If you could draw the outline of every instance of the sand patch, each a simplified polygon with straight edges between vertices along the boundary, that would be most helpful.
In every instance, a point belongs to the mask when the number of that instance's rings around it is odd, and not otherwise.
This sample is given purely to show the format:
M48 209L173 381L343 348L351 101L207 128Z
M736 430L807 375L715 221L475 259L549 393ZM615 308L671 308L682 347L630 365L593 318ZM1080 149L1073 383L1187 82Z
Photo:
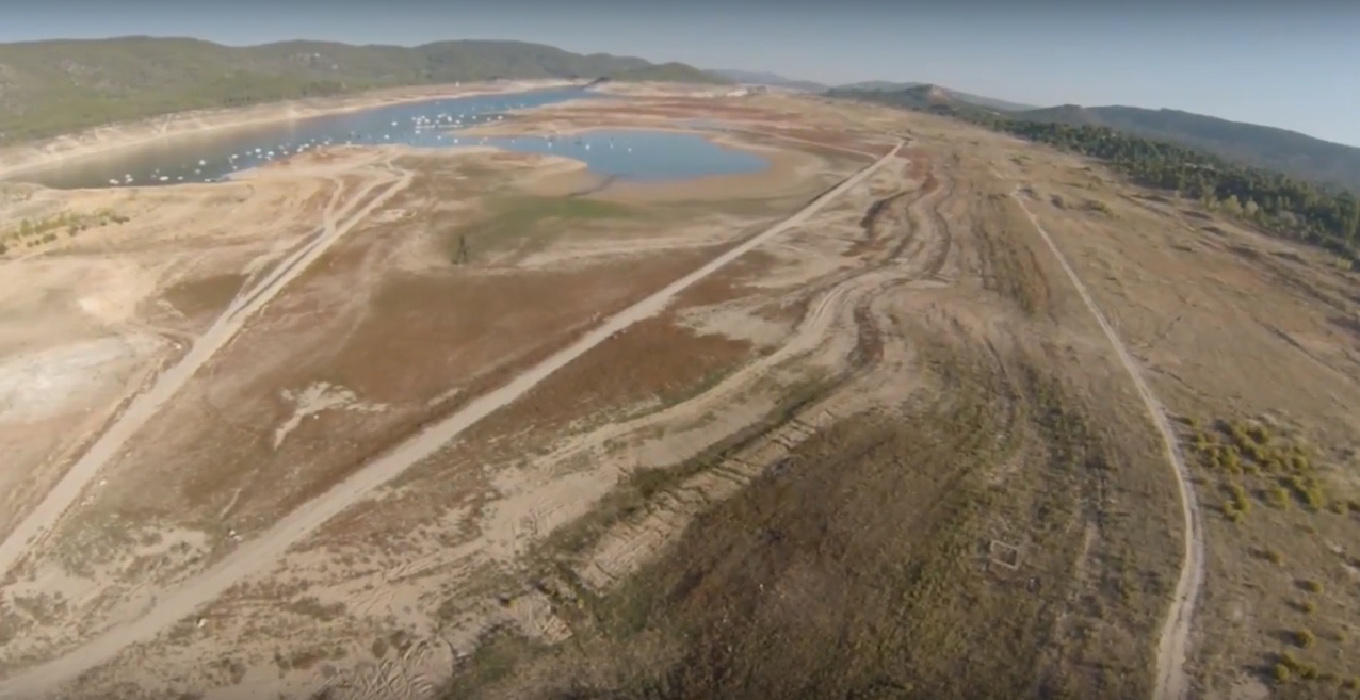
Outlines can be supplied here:
M325 382L317 382L299 391L285 390L281 394L284 400L294 405L293 413L283 424L276 428L273 439L273 446L276 450L288 435L304 420L318 418L323 411L335 409L371 413L385 410L385 405L362 403L354 392L346 388L329 384Z
M128 363L152 354L162 346L162 342L149 335L130 334L125 336L79 342L16 356L0 362L0 423L32 422L56 416L76 406L84 405L104 390L116 387L128 368Z

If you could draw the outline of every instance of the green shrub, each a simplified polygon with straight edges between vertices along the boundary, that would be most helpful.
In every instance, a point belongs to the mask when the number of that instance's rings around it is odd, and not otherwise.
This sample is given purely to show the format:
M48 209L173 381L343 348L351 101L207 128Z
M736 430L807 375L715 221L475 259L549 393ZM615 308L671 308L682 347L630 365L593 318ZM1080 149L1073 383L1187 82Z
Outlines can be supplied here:
M1294 635L1295 639L1295 644L1302 649L1309 649L1314 645L1315 637L1311 631L1306 630L1296 631Z

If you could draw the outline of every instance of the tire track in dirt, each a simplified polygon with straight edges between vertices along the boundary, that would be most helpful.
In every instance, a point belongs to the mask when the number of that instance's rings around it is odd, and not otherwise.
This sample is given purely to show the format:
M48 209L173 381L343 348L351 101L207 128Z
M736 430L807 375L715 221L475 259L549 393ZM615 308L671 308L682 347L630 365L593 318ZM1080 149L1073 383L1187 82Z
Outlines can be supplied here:
M854 333L857 340L840 365L840 378L822 396L710 468L692 476L650 502L640 517L618 523L605 532L573 570L577 583L602 592L632 572L658 550L667 546L704 510L739 492L757 478L797 467L789 462L789 455L818 432L845 418L873 408L885 379L881 372L888 346L903 346L906 335L895 328L890 315L875 310L875 303L890 300L889 292L917 280L936 277L954 249L949 229L934 224L941 202L952 196L954 183L947 180L945 186L895 192L874 201L860 223L874 242L892 244L855 271L835 275L797 327L794 337L780 349L781 365L809 354L785 355L793 345L814 349L839 334ZM713 395L744 387L736 375L716 388L669 410L674 415L701 414ZM1008 436L1019 412L1009 403L1011 410L1003 422ZM773 363L757 362L743 370L768 369ZM905 211L895 212L889 207L905 204ZM906 348L898 348L897 356L908 354Z
M943 193L931 199L929 211L921 219L922 225L927 227L933 235L925 237L931 243L931 247L917 274L920 278L939 279L953 249L954 243L952 231L940 210L943 203L955 197L958 184L954 178L943 178L946 182L937 191Z
M236 582L265 568L317 528L374 490L436 452L476 422L523 396L547 377L618 332L663 310L679 293L767 241L807 221L825 205L861 183L894 158L903 145L901 141L889 154L865 167L788 218L726 252L609 319L577 341L498 388L476 398L444 420L427 427L403 443L390 450L319 497L297 508L260 536L242 545L215 565L182 583L181 587L162 598L146 615L104 631L82 646L62 656L28 668L0 683L0 698L30 698L52 690L53 686L109 661L127 647L156 637L160 632L219 597ZM364 213L381 204L384 198L378 198ZM389 195L401 189L394 185ZM400 184L409 183L410 173Z
M907 352L906 334L875 303L892 299L886 294L915 278L897 267L884 270L876 268L842 281L828 292L812 315L842 320L824 327L826 331L844 332L854 328L858 340L833 387L778 424L770 425L764 434L738 448L719 463L689 477L648 503L640 516L617 523L603 534L571 571L576 583L600 594L621 581L661 549L675 542L691 521L707 509L737 494L758 479L774 477L800 467L795 454L802 444L833 425L881 405L885 371L898 371L897 367L884 362L887 347L895 346L899 356ZM995 411L999 422L990 430L978 430L959 440L960 451L971 453L1005 443L1020 416L1014 397L999 391L992 404L999 399L1006 407ZM945 483L945 491L963 479L969 470L959 468ZM955 401L952 395L937 396L936 408L942 408ZM992 359L1000 369L998 377L1005 372L999 357Z
M149 420L220 350L232 341L248 317L271 301L279 291L343 236L356 223L409 182L410 174L391 185L384 195L340 225L335 225L333 214L327 214L327 226L306 245L278 266L275 272L253 290L249 302L234 301L212 326L197 339L190 350L173 366L159 375L149 390L133 398L122 412L89 447L44 498L0 545L0 573L7 573L49 533L107 462L116 457L135 433Z
M559 482L551 476L570 458L599 449L614 439L639 433L654 425L676 425L695 420L722 403L735 401L773 373L795 362L837 367L838 380L814 402L824 410L802 408L782 423L771 425L737 453L650 500L644 516L616 523L605 531L569 574L561 570L547 577L568 576L574 585L610 586L671 541L698 514L768 473L780 473L791 465L784 457L826 426L882 402L885 372L897 372L910 352L894 316L879 306L894 301L892 291L916 280L914 268L890 257L887 247L896 239L928 234L934 229L918 229L905 219L905 207L923 194L915 189L888 194L897 201L891 220L877 219L878 232L885 239L859 268L833 274L796 292L814 298L794 330L776 352L752 362L708 390L681 403L623 424L609 424L572 439L535 463L534 486L513 496L525 506L508 510L531 513L526 519L536 524L522 532L505 522L483 524L484 531L509 532L509 538L491 541L481 555L504 561L532 550L532 540L538 540L537 513L558 510ZM470 605L473 610L459 635L475 638L495 627L502 604L498 597ZM627 470L600 464L594 468L619 477ZM847 349L836 347L836 340L851 336L857 340ZM818 223L812 220L806 228L816 230ZM411 697L409 691L391 697Z
M1181 455L1175 434L1163 408L1144 380L1133 358L1075 271L1020 196L1018 184L1010 194L1021 206L1033 226L1055 257L1103 331L1133 383L1162 439L1164 456L1176 475L1185 532L1181 570L1167 616L1159 637L1153 700L1181 700L1187 696L1188 682L1184 669L1193 617L1204 576L1204 547L1200 510L1190 473ZM1000 174L993 171L997 178L1005 180Z
M339 179L334 179L337 187L323 214L324 223L314 235L264 273L262 278L248 290L243 289L233 301L223 315L229 317L244 313L248 315L259 310L260 306L253 303L266 293L272 297L278 290L281 280L286 276L290 279L295 276L291 271L320 246L328 247L336 241L325 239L335 230L337 218L347 221L346 230L396 193L390 190L370 201L361 215L354 217L349 216L358 205L383 183L379 181L369 181L366 186L349 197L350 205L337 211L344 186ZM399 182L403 175L389 169L393 178ZM407 184L413 175L406 175ZM315 259L314 255L305 265Z
M931 173L916 198L909 202L906 211L906 232L897 241L886 257L887 262L904 267L907 275L913 279L940 279L940 274L953 250L952 232L943 223L939 211L941 204L954 196L956 184L952 178L945 178L943 184Z
M617 523L606 531L574 568L575 581L599 593L606 590L637 569L653 554L674 542L701 512L736 494L763 475L777 475L794 465L789 455L813 435L871 406L872 387L879 382L874 372L883 358L883 331L870 308L879 293L891 285L881 280L866 286L867 275L850 278L828 292L813 314L828 321L839 318L843 324L826 323L825 330L854 328L858 339L835 387L724 458L722 462L688 478L648 503L642 516Z

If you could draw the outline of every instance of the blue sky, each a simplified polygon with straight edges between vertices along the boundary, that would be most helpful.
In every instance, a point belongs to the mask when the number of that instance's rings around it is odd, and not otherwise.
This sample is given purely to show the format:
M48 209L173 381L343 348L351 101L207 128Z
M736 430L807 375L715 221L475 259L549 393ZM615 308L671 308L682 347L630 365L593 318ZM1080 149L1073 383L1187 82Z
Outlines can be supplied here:
M1330 140L1360 146L1360 1L1306 0L1287 3L1147 0L1102 4L1097 0L1011 0L958 0L931 5L906 0L670 1L658 0L377 0L373 1L251 0L52 0L21 5L13 0L0 8L0 41L137 34L195 36L234 45L298 38L410 45L447 38L517 39L555 45L565 49L638 55L653 61L679 60L697 65L774 71L788 76L834 82L876 79L933 82L968 92L1028 103L1122 104L1174 108L1296 130Z

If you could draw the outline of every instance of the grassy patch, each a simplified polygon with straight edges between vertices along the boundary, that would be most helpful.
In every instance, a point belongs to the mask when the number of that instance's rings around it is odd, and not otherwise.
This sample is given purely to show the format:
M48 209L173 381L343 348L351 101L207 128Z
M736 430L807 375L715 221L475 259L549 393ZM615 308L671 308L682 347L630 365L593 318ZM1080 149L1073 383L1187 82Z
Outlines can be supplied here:
M180 282L170 287L164 293L165 299L184 315L191 316L203 313L216 313L225 307L240 290L246 278L240 274L221 274Z
M658 495L678 485L689 477L721 465L726 459L763 438L767 434L787 422L801 410L825 394L831 387L830 382L813 380L787 390L779 405L762 420L713 445L698 455L670 468L638 470L605 496L600 505L587 516L554 532L544 543L541 551L551 559L562 553L576 554L584 551L614 524L624 521L645 510Z
M1335 544L1354 537L1355 523L1346 504L1345 484L1327 477L1337 469L1328 465L1328 453L1313 446L1300 429L1262 419L1183 420L1182 440L1199 468L1202 483L1223 493L1222 513L1232 524L1218 535L1217 544L1229 552L1242 550L1255 555L1243 557L1224 573L1237 587L1238 599L1248 599L1257 623L1249 628L1235 621L1233 627L1208 633L1229 641L1241 654L1267 658L1264 664L1243 669L1256 674L1263 682L1287 688L1286 697L1334 697L1328 693L1345 689L1343 680L1355 672L1353 647L1348 634L1353 604L1349 592L1335 593L1336 583L1348 584L1347 570L1359 562ZM1208 617L1205 624L1226 625L1223 621ZM1288 571L1291 575L1279 580L1274 572ZM1255 570L1261 563L1269 565L1267 571ZM1282 646L1287 650L1277 654L1272 651Z
M582 222L636 218L643 214L644 210L618 203L587 197L557 197L522 195L496 197L489 202L490 215L474 223L455 227L445 232L441 239L447 257L453 261L458 255L460 237L466 239L471 259L475 261L485 252L515 249L525 253L543 248L565 232L565 227Z
M1091 679L1078 667L1082 634L1063 622L1056 603L1076 594L1072 564L1082 559L1082 503L1095 492L1105 463L1097 437L1057 391L1034 375L1015 387L995 371L942 355L938 369L951 388L949 401L916 403L845 419L793 448L790 468L767 471L737 495L706 510L688 526L675 547L603 595L570 585L570 555L585 550L604 528L680 494L686 476L717 467L736 451L742 437L678 467L635 475L583 522L555 533L544 552L575 593L558 611L573 626L574 642L552 651L524 656L500 682L481 684L473 668L458 674L456 697L585 698L917 698L1142 696L1148 687L1147 649L1122 649L1104 659L1106 676ZM1016 553L999 564L991 546L997 539L1015 546ZM782 421L778 414L744 439L753 440ZM1103 616L1115 620L1126 612L1111 601ZM1029 466L1019 472L1001 468L1015 459ZM1014 405L1021 393L1034 402L1027 410ZM1028 443L1021 435L1042 435L1042 440ZM1155 583L1152 598L1166 593Z

